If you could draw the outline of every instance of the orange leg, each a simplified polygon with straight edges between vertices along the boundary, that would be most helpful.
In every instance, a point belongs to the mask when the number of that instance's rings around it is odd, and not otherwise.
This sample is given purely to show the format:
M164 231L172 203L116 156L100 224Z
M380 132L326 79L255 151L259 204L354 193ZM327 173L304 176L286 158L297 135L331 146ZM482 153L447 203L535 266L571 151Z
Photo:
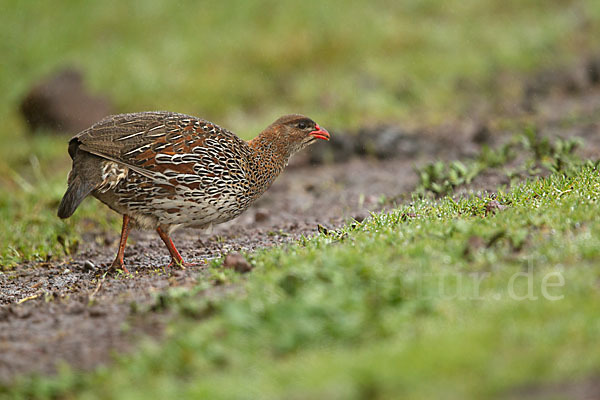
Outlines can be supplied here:
M165 244L171 256L172 260L168 267L172 267L176 265L183 269L187 266L192 266L195 264L185 262L175 246L169 235L159 226L157 229L158 234Z
M128 215L123 215L123 222L120 240L118 251L116 257L111 266L110 269L120 269L126 273L130 273L124 265L124 253L128 236L131 229L130 224L129 226L130 218Z

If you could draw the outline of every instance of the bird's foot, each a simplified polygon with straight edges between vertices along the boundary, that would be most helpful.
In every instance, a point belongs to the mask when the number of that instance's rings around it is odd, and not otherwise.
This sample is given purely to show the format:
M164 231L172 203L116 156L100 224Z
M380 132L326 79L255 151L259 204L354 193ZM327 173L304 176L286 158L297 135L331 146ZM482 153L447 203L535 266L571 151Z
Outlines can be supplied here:
M107 271L108 273L115 272L119 271L119 270L126 274L130 273L126 267L125 266L123 260L116 258L110 266Z
M167 268L169 269L178 268L182 270L184 270L188 267L192 267L197 265L196 264L183 261L172 261L168 264Z
M183 260L172 260L167 267L167 268L171 269L174 268L178 268L182 270L184 270L188 267L196 267L204 265L204 262L195 263L189 262L187 262Z

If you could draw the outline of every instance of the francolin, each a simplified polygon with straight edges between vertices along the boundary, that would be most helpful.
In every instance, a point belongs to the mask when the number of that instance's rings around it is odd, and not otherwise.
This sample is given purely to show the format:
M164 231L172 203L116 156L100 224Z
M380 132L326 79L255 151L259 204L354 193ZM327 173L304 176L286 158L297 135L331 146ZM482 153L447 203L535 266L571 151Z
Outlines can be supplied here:
M119 247L111 268L127 271L123 260L126 241L131 228L156 229L171 255L171 265L188 266L170 239L170 234L179 227L201 228L231 220L243 212L268 189L287 164L293 154L320 139L329 140L329 133L308 117L296 114L283 116L271 124L252 140L244 141L231 132L203 119L170 112L142 112L107 117L72 138L68 150L73 162L68 179L68 187L58 209L58 217L69 218L85 197L90 194L124 217Z

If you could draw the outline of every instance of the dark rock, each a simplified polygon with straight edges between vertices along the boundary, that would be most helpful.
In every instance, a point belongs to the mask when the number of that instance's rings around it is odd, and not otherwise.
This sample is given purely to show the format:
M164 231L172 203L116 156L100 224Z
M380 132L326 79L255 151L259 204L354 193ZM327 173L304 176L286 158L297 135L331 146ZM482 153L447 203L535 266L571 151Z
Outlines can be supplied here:
M98 306L93 306L89 308L88 311L90 317L95 318L101 317L107 314L107 311L104 309Z
M565 71L555 68L542 71L529 78L525 85L525 96L529 98L535 98L540 97L549 93L551 89L560 86L561 82L564 82L567 76Z
M85 310L85 305L79 302L76 302L69 304L66 309L67 314L72 314L74 315L83 313Z
M490 142L492 137L491 132L487 125L483 124L476 126L472 137L473 142L480 145L482 144L486 144Z
M255 222L263 222L269 219L270 215L270 213L265 209L257 209L254 216Z
M186 271L184 270L176 270L172 272L172 276L176 278L184 278L186 275Z
M359 139L357 152L372 155L379 159L386 159L396 157L400 157L404 155L411 155L417 152L419 148L419 143L415 136L409 135L400 128L396 126L383 127L375 131L366 133L358 136Z
M310 156L309 160L311 164L337 163L346 161L355 155L355 145L356 139L355 135L348 133L343 133L332 133L330 141L325 145L320 145L312 146L310 150Z
M0 307L0 322L7 321L12 313L12 308L9 306L3 306L5 307Z
M304 190L309 193L313 193L317 191L318 188L316 184L312 182L310 182L305 185L304 186Z
M395 125L378 127L374 129L362 130L356 136L355 150L356 154L363 155L373 156L379 159L386 159L409 156L413 156L418 152L422 150L425 143L421 135L406 132L401 128Z
M240 273L245 273L251 271L253 268L251 264L238 252L232 252L227 254L223 262L222 266L223 268L232 269Z
M353 133L342 133L332 134L330 142L325 146L315 146L311 149L310 160L311 164L336 163L344 162L354 156L363 156L374 157L378 159L388 159L402 157L413 156L418 152L427 151L431 146L426 136L413 132L409 133L399 126L393 125L388 125L361 129Z
M587 68L588 80L589 80L590 84L595 85L600 84L600 56L596 56L596 57L590 59L587 64Z
M98 268L89 260L87 260L83 263L82 267L82 270L86 272L93 271L94 271Z
M597 79L598 65L592 60L584 64L580 62L578 65L567 67L558 67L541 71L532 77L526 82L524 91L526 100L532 102L555 91L570 93L575 93L583 90Z
M83 74L78 70L71 68L65 68L36 84L29 92L21 103L20 109L30 128L34 133L38 128L43 128L61 132L73 134L85 129L94 123L113 112L113 107L106 97L91 95L84 86Z
M575 93L586 89L590 84L587 70L585 65L579 65L576 67L572 68L568 71L562 84L562 88L569 93Z

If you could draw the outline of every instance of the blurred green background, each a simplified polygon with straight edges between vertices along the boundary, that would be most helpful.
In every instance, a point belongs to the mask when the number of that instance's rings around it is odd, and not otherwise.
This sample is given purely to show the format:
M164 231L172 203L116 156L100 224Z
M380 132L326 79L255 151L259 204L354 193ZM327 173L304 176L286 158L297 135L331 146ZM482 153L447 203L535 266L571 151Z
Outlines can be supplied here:
M88 201L74 219L65 223L54 217L54 210L64 190L70 163L66 150L67 137L57 137L46 132L30 135L17 107L33 83L64 66L75 66L85 73L87 86L94 92L105 94L115 103L118 112L169 110L205 117L248 139L281 114L295 112L307 114L332 131L389 122L413 126L435 124L481 112L481 103L495 108L496 101L518 96L520 79L535 71L570 62L582 54L595 49L599 40L600 2L593 0L478 0L270 1L66 1L40 2L4 0L0 6L0 121L0 217L9 223L0 228L2 265L64 253L65 246L56 243L76 240L81 214L100 223L113 217Z
M494 89L499 74L525 71L554 64L597 42L595 21L600 17L600 8L595 1L567 0L466 0L334 1L103 1L70 1L46 2L5 1L2 12L2 117L10 122L10 128L19 130L21 123L15 113L15 106L34 80L64 65L76 65L85 72L93 89L108 94L117 104L120 111L166 109L195 114L232 126L245 133L283 113L297 110L336 126L361 125L373 121L403 121L415 112L446 113L466 110L461 93Z

